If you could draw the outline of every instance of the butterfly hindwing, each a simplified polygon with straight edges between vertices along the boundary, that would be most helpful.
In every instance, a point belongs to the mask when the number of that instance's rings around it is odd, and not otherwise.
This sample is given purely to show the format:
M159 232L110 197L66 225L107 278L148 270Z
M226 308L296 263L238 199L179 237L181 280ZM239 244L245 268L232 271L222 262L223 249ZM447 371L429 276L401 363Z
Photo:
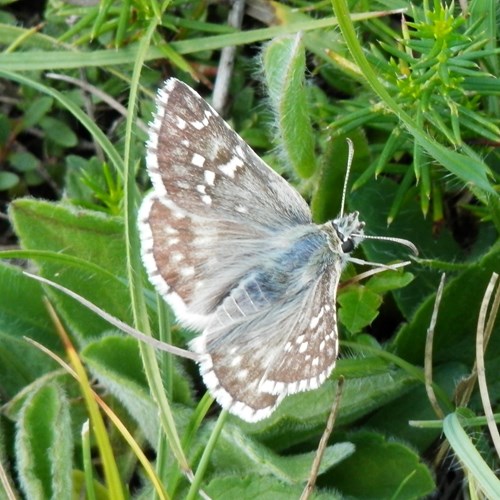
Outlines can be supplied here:
M330 374L334 366L338 350L338 338L334 303L335 297L335 277L326 272L299 297L285 293L272 304L262 304L261 309L253 312L244 311L244 304L232 304L229 297L220 307L212 321L203 334L192 342L192 348L201 355L201 372L205 383L221 405L247 421L257 421L270 415L282 398L290 394L318 388Z

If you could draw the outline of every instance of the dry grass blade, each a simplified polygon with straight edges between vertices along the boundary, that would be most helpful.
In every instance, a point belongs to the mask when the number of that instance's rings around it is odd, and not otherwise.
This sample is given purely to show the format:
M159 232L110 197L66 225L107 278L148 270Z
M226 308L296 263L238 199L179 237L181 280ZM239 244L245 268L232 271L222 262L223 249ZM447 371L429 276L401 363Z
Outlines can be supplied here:
M445 415L440 407L435 394L432 383L433 376L432 371L433 345L433 341L439 308L441 302L446 276L443 272L437 292L430 324L427 333L425 349L424 367L426 391L430 402L437 416L442 419Z
M117 328L137 339L150 345L156 349L168 352L174 355L195 361L197 360L197 355L190 351L159 341L157 339L148 336L126 324L109 314L99 308L86 299L65 287L45 278L26 272L24 272L25 275L59 290L71 297Z
M493 328L493 324L497 314L500 303L500 287L497 287L496 294L490 312L489 318L487 321L488 312L488 308L498 280L498 274L493 273L485 293L482 303L478 320L476 344L476 359L478 382L481 397L490 434L498 456L500 457L500 435L495 420L488 391L485 368L484 357L485 349Z
M310 498L316 482L321 462L330 436L332 432L340 404L344 380L342 376L338 382L337 393L324 431L319 444L312 466L308 481L299 500L306 500Z

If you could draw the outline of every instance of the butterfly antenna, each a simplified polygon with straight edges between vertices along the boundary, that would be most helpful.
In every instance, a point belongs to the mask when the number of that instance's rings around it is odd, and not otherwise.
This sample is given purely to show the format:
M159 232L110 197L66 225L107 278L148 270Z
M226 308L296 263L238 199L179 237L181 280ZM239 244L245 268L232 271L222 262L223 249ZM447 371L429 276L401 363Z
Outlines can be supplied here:
M342 194L340 213L340 218L342 218L344 214L345 206L345 202L347 189L350 173L352 163L354 154L354 147L353 143L351 139L347 138L348 148L348 158L346 172L343 189Z
M380 236L376 236L363 234L362 237L364 239L378 240L383 241L387 241L403 245L410 249L415 256L418 256L418 251L415 245L410 241L405 239L393 237Z
M349 178L354 154L354 147L353 143L351 139L347 138L348 148L348 158L346 172L342 194L340 216L340 218L343 217L345 208L345 202ZM376 240L387 241L399 244L405 246L411 250L414 255L418 256L418 251L415 245L410 241L405 239L393 237L378 236L374 236L364 234L358 235L364 239L369 239ZM353 236L357 236L354 233Z

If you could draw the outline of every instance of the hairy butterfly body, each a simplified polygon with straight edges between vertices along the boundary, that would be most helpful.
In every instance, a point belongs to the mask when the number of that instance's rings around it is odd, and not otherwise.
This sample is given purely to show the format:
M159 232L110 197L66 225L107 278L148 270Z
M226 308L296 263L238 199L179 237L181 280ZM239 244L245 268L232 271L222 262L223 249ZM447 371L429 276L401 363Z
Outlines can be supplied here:
M199 356L200 371L208 389L222 406L246 421L252 422L268 417L286 395L314 389L320 386L331 373L338 353L338 336L335 303L340 274L352 251L363 238L363 227L356 212L321 225L312 224L310 209L300 195L258 157L250 148L196 92L176 79L169 79L158 93L156 113L151 123L147 148L147 166L154 188L143 202L139 216L143 260L151 281L169 304L182 324L202 333L191 342L191 347Z

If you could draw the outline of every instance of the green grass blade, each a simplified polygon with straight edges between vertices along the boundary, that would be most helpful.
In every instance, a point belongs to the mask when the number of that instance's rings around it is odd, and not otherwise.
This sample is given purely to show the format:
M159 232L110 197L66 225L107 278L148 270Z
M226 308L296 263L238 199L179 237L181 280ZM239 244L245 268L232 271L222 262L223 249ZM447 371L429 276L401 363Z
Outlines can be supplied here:
M456 413L452 413L445 418L443 424L443 431L447 439L460 461L475 479L487 498L500 498L500 481L478 452L462 426Z

